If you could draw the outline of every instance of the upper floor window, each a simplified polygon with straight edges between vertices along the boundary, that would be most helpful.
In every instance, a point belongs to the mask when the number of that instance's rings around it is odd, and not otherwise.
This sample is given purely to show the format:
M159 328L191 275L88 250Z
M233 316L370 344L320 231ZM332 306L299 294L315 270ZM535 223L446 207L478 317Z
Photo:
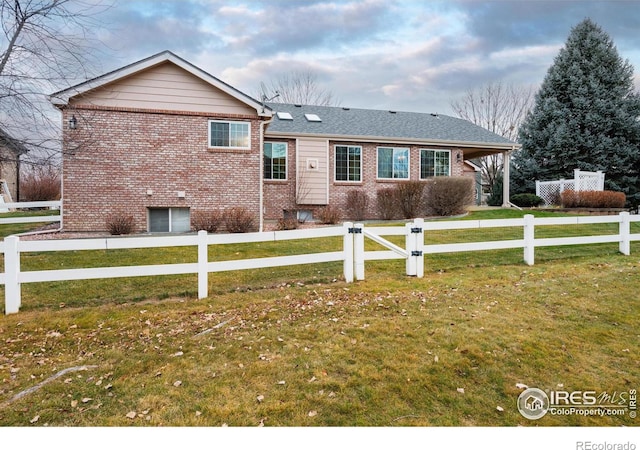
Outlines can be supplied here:
M240 149L250 149L250 126L249 122L242 122L220 121L211 120L209 123L209 147L222 147Z
M282 142L264 142L264 179L285 180L286 178L287 154L287 144Z
M377 157L377 178L382 179L409 179L409 148L404 148L379 147Z
M335 181L346 181L357 182L361 181L361 169L362 147L358 146L349 146L335 145Z
M421 149L420 154L421 167L420 170L420 178L423 179L436 176L450 176L451 170L450 158L451 152L448 150L441 150Z

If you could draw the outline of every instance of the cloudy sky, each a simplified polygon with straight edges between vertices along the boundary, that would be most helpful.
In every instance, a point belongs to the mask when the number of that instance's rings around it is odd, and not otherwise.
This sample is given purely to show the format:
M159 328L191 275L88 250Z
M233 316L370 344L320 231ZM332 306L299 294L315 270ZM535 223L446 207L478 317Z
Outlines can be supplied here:
M517 85L538 86L573 26L589 16L613 38L621 55L635 67L636 85L640 90L640 1L513 0L509 1L458 0L442 1L364 0L258 0L254 1L192 0L114 0L114 6L99 16L105 28L97 36L111 49L101 63L105 72L165 50L170 50L213 75L251 95L256 95L261 84L290 71L311 70L323 87L331 91L343 106L452 114L450 102L459 99L466 91L497 80Z

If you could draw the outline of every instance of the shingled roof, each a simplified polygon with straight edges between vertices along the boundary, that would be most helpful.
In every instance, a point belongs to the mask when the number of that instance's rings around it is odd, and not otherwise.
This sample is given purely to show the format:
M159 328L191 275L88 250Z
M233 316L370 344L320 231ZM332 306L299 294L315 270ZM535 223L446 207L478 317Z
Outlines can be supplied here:
M436 114L381 110L274 103L270 103L266 105L276 113L266 132L266 136L314 136L345 140L372 141L391 141L399 143L412 142L424 144L432 143L509 150L519 145L466 120L440 114ZM319 121L311 120L310 114L318 117ZM283 113L288 113L292 119L285 119Z
M17 155L23 154L28 152L28 149L18 140L9 135L9 134L0 127L0 146L4 147L10 150Z

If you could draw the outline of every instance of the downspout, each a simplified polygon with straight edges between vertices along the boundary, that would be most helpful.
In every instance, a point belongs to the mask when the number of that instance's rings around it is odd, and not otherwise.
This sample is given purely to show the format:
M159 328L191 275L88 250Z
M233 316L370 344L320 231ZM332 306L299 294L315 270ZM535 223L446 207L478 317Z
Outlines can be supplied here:
M269 119L270 120L261 121L260 128L260 147L259 152L260 156L259 179L259 232L264 232L264 135L266 127L269 124L273 121L273 118Z

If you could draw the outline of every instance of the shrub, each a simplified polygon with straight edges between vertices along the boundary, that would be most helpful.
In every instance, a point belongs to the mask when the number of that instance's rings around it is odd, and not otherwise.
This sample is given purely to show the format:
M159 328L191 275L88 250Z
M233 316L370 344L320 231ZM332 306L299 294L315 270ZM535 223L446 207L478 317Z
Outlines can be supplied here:
M349 218L358 221L363 220L366 218L368 203L368 197L367 193L363 190L352 190L348 192L346 200L346 210Z
M232 207L227 209L226 209L223 216L226 228L229 233L244 233L255 230L254 219L253 217L247 209L243 207Z
M517 206L522 207L536 207L544 204L544 199L534 194L528 193L530 194L516 194L510 197L510 201Z
M462 214L466 212L466 207L472 203L473 199L473 188L474 180L466 177L437 177L430 181L427 196L427 204L430 211L436 215L443 216L449 216Z
M609 191L580 191L566 190L561 193L561 203L563 207L568 208L624 208L626 201L626 196L623 192Z
M134 227L134 219L132 215L117 214L107 220L107 228L108 232L112 235L121 235L132 234Z
M279 218L276 226L277 230L290 230L297 229L299 226L299 220L295 218Z
M340 220L340 215L338 209L331 205L328 205L319 209L317 213L317 217L322 224L337 224Z
M424 209L424 204L425 182L421 181L404 181L397 184L396 189L396 197L395 199L402 215L406 219L418 217Z
M191 218L191 223L193 231L198 231L203 230L209 233L215 233L221 225L222 221L222 214L218 211L203 211L197 210L192 213Z
M380 215L384 220L389 220L399 218L399 214L396 202L396 193L394 188L384 188L377 190L376 195L377 208Z
M493 185L489 196L487 200L487 206L502 206L503 202L503 176L499 175Z
M19 192L20 201L51 201L60 199L61 187L60 172L58 168L50 166L38 166L27 172L21 174L19 187L20 193Z

